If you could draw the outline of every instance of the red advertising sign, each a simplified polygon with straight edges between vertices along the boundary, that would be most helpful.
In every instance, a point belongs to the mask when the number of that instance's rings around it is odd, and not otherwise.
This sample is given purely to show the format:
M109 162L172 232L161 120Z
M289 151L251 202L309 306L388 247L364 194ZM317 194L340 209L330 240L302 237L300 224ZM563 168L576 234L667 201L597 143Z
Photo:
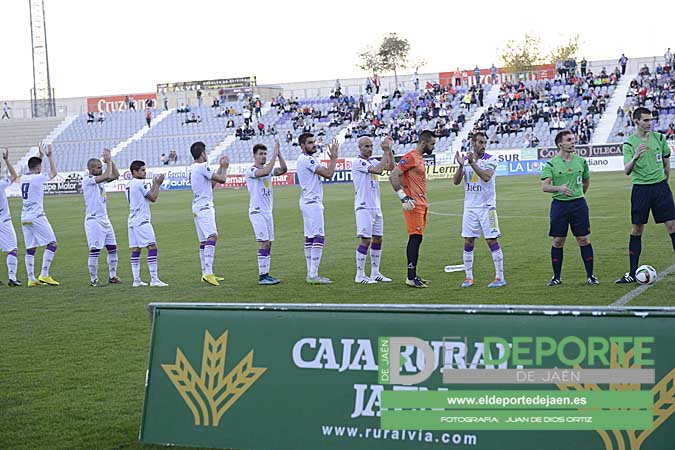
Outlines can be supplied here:
M96 113L101 112L107 112L120 111L128 109L127 98L126 94L121 96L109 96L103 97L87 98L87 111ZM145 94L134 94L132 95L136 110L145 109L145 101L150 98L156 105L157 97L155 93L149 93Z
M337 159L336 165L336 169L337 171L342 170L351 170L352 166L352 162L349 160L341 159ZM319 161L322 165L327 166L330 162L331 161L327 159Z
M226 184L217 184L216 187L219 188L242 188L246 187L246 180L245 175L228 175ZM280 176L272 177L272 182L273 186L280 186L295 185L295 172L288 172L285 174Z
M459 69L449 72L439 72L439 84L443 86L459 86L465 84L471 86L476 84L474 69L470 69L460 70ZM536 66L527 76L527 80L548 79L554 78L555 74L555 67L552 63L546 65ZM490 68L485 69L480 69L479 79L482 84L492 84L493 81ZM497 68L497 72L496 76L500 82L510 81L514 79L514 75L509 73L503 68Z

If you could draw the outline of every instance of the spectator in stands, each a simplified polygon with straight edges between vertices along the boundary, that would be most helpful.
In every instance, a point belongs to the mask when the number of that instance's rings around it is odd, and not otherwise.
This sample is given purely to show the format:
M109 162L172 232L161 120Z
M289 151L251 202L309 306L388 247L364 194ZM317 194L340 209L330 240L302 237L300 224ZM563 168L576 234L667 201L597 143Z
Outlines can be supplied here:
M668 140L675 140L675 124L671 122L665 132L666 138Z
M152 99L151 98L147 98L145 101L145 108L147 109L152 108L154 107L154 103Z
M375 90L375 94L379 94L380 88L380 80L377 74L375 74L373 78L373 83Z
M202 108L202 91L199 89L197 89L196 94L197 99L198 103L198 107L201 108Z
M372 94L373 86L372 87L372 82L370 78L367 78L366 81L366 85L365 90L367 94Z
M163 165L168 165L168 160L165 154L163 152L160 156L160 164Z
M8 102L4 102L3 106L3 110L2 119L10 119L9 110L10 112L11 108L7 103Z
M288 129L286 136L286 141L287 143L291 143L293 140L293 135L291 131L289 130Z
M224 108L225 107L221 107L219 111L217 113L215 117L218 118L222 118L227 116L227 114Z
M148 128L149 127L151 126L152 116L152 110L148 108L146 111L145 117Z
M474 69L475 85L480 85L480 69L478 65L476 65L476 67Z
M580 63L581 77L586 77L587 69L587 60L583 57Z
M134 112L136 110L135 103L134 99L132 95L128 95L127 98L127 102L128 110L132 110L133 108Z
M497 83L497 69L494 64L492 64L490 70L491 77L491 81L493 85Z
M98 123L103 123L105 120L105 115L103 111L99 112L97 120Z
M164 93L163 98L164 110L168 110L168 98L166 94L167 93Z
M484 105L484 90L481 84L478 91L478 103L480 107L483 107Z
M672 69L673 63L673 55L670 49L671 48L668 48L664 55L664 59L665 63L666 66L670 66Z
M214 97L211 107L214 108L218 108L220 105L220 100L219 102L218 98Z
M231 118L227 120L226 128L234 128L234 122Z
M168 160L170 164L176 165L178 161L178 158L176 150L171 150L169 153Z
M261 122L260 121L257 125L257 126L260 136L264 136L265 134L265 125Z
M625 75L626 66L628 61L628 59L623 52L618 62L621 67L621 75Z
M95 123L95 117L93 112L87 112L87 124L91 124Z
M251 120L251 110L246 106L245 106L242 114L244 121L245 125L248 126Z

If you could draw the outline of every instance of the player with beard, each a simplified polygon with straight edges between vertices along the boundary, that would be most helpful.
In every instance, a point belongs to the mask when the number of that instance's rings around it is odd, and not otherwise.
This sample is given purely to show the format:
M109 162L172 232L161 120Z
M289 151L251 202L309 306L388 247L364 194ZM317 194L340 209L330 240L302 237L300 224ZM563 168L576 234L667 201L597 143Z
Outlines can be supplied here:
M330 179L334 174L337 161L339 144L337 140L333 139L328 152L330 160L327 168L323 166L313 155L318 151L313 133L302 133L298 140L302 152L297 159L296 171L301 188L300 207L304 223L305 251L307 266L307 274L306 283L311 284L331 284L331 279L319 276L318 272L325 240L323 194L321 178Z
M401 200L409 238L406 251L408 263L406 285L415 288L427 288L429 281L418 276L416 271L419 255L419 251L423 236L426 223L428 205L426 193L426 169L423 155L432 155L436 141L433 131L425 130L420 133L416 148L404 155L391 173L389 178L393 188Z
M555 286L561 284L561 273L563 258L563 249L568 231L570 227L580 247L581 255L586 271L588 284L594 286L600 283L593 273L593 249L590 242L590 230L589 209L584 196L590 184L590 174L588 165L585 159L575 154L575 136L570 130L563 130L557 134L554 141L560 153L545 163L541 176L543 192L552 193L553 197L550 213L550 229L549 234L552 238L551 258L554 274L547 286Z
M453 185L459 185L463 178L465 187L464 208L462 226L462 236L464 240L464 248L463 259L466 276L461 287L469 287L474 285L473 275L474 243L476 238L480 238L481 232L485 238L491 252L496 274L495 279L487 287L494 288L506 285L503 272L503 254L497 238L501 237L496 208L495 171L497 167L497 157L484 152L487 144L487 135L483 132L475 132L471 139L472 150L463 157L458 151L454 159L459 166L453 177Z

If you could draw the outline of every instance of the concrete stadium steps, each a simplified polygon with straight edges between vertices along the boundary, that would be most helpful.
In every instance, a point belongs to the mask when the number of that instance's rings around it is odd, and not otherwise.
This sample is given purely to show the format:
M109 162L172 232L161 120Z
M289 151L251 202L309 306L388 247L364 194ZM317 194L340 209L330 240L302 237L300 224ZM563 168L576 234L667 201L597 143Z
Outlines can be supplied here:
M621 77L614 92L607 105L606 112L602 116L598 124L595 132L591 140L591 144L602 144L610 142L610 135L617 120L617 116L616 112L620 106L623 107L630 87L630 82L635 78L637 74L627 74Z
M65 119L61 118L53 118L20 119L0 120L0 148L9 148L10 161L16 166L23 156L24 157L31 148L37 146L38 143L46 139L49 134Z

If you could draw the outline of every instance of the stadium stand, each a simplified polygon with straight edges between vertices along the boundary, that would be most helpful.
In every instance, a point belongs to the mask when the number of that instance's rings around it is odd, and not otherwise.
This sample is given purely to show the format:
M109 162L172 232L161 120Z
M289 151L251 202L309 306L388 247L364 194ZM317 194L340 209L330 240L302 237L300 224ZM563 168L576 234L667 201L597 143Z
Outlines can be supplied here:
M613 93L620 74L607 72L603 69L597 76L590 72L584 78L574 75L563 77L558 75L552 80L540 80L523 82L503 83L500 87L501 91L497 103L490 105L475 124L474 130L486 131L490 137L489 148L517 148L542 146L552 146L555 133L563 129L569 129L575 133L579 143L589 143L593 132Z
M41 141L45 140L48 135L63 121L63 118L42 118L38 119L14 119L10 121L0 121L0 148L9 148L9 158L15 166L21 158L27 153L29 149L36 146Z
M658 65L650 67L644 65L632 80L622 108L617 109L615 122L609 137L609 142L623 142L626 136L630 135L634 126L632 119L632 112L636 107L644 106L652 110L654 119L653 124L653 130L663 132L669 140L675 139L675 77L673 69L670 65Z

